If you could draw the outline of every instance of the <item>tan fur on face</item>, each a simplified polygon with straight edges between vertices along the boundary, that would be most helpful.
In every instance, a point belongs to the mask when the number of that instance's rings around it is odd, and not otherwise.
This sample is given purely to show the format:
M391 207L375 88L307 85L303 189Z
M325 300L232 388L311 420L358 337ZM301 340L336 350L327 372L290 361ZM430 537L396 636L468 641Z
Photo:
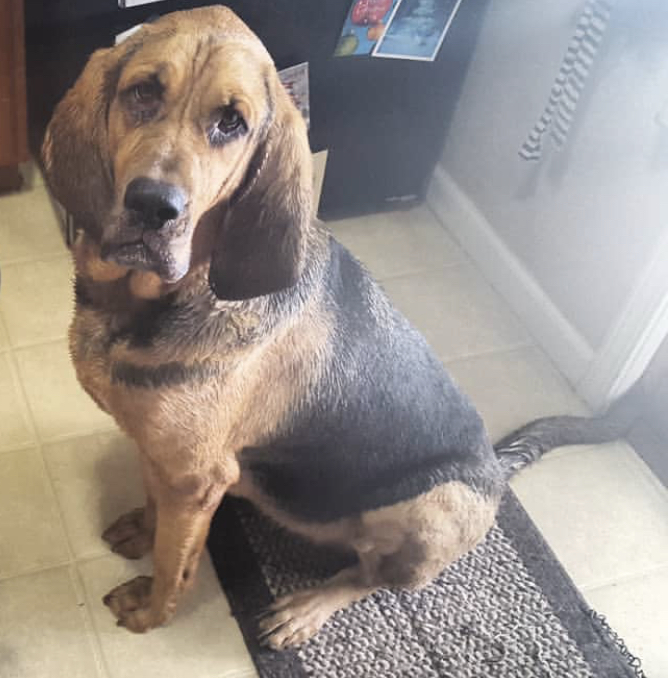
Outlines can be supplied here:
M154 119L138 125L124 96L115 96L109 114L109 146L114 168L117 210L121 206L126 187L130 180L138 176L143 176L177 185L187 193L189 218L196 223L210 206L229 196L239 183L254 147L254 136L267 112L266 94L262 70L248 68L248 62L259 58L259 51L253 44L229 42L214 48L208 43L206 34L178 33L172 37L148 42L126 63L118 85L118 91L121 95L134 85L156 76L164 89L163 100ZM209 127L217 111L234 101L249 126L249 135L240 137L219 148L212 148L208 138ZM164 54L170 54L169 62L164 61ZM262 57L270 66L266 52Z
M135 296L142 299L157 299L163 294L165 286L163 282L157 274L149 271L134 271L130 274L129 285L130 292Z
M219 224L210 222L210 211L231 197L244 179L252 157L266 137L269 123L303 126L303 121L279 81L271 58L257 37L227 8L214 7L170 14L147 26L116 47L95 52L75 85L59 104L48 127L42 149L47 181L53 193L94 243L123 241L124 195L131 180L142 177L174 185L186 195L185 214L170 236L173 248L193 268L210 263L211 239ZM225 106L232 105L242 114L247 131L215 147L209 135ZM132 87L148 81L160 82L161 94L158 107L146 118L139 115ZM129 290L146 299L167 293L172 288L158 285L154 279L137 276ZM95 280L113 279L123 274L112 265L105 267L99 257L88 271ZM310 160L307 144L293 148L309 177ZM292 143L286 134L281 144ZM293 165L286 161L286 172Z
M128 270L111 262L106 262L101 259L99 244L94 241L80 232L74 244L72 249L75 265L76 274L97 282L108 282L120 279L124 277L128 274Z

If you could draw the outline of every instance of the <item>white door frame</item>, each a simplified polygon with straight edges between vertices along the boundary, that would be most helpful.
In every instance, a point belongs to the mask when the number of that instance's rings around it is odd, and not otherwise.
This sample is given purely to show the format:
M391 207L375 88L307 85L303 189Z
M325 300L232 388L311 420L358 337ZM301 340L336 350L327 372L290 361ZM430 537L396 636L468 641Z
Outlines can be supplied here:
M651 261L640 278L623 310L605 340L600 350L596 351L589 367L582 378L576 385L576 391L596 410L602 410L613 400L627 390L643 373L663 341L668 335L668 233L662 239Z

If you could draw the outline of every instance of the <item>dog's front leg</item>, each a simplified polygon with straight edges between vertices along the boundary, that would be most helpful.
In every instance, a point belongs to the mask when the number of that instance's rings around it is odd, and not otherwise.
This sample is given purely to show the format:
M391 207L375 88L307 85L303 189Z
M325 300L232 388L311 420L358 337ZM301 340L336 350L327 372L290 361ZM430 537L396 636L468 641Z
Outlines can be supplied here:
M196 490L168 487L159 481L153 483L152 493L156 501L157 518L155 540L153 549L154 571L153 577L138 577L112 590L103 600L118 620L118 625L139 633L164 624L173 616L179 598L184 591L192 585L207 536L212 517L222 498L228 484L220 483L198 486Z

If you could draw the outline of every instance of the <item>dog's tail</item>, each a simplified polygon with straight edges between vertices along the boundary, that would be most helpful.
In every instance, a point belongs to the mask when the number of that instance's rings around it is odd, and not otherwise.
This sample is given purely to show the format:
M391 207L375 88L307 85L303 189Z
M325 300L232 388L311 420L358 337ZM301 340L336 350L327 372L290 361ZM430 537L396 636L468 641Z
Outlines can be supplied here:
M611 442L625 436L637 419L639 411L639 387L633 387L630 391L613 404L604 415L594 417L560 416L547 417L535 420L501 439L494 448L507 480L523 468L538 460L545 453L557 447L568 445L590 445Z

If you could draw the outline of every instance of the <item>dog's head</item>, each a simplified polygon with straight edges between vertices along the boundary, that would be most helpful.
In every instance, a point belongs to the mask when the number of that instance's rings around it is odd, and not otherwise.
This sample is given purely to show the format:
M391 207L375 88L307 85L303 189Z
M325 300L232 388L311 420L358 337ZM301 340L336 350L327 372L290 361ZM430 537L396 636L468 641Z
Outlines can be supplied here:
M303 266L305 230L312 219L311 162L304 122L279 80L271 58L257 37L227 8L215 7L171 14L147 26L120 45L94 53L76 83L55 110L44 141L43 156L48 182L55 196L99 246L102 259L128 269L152 271L165 283L176 283L195 266L209 264L209 284L220 299L241 299L266 294L295 284Z

